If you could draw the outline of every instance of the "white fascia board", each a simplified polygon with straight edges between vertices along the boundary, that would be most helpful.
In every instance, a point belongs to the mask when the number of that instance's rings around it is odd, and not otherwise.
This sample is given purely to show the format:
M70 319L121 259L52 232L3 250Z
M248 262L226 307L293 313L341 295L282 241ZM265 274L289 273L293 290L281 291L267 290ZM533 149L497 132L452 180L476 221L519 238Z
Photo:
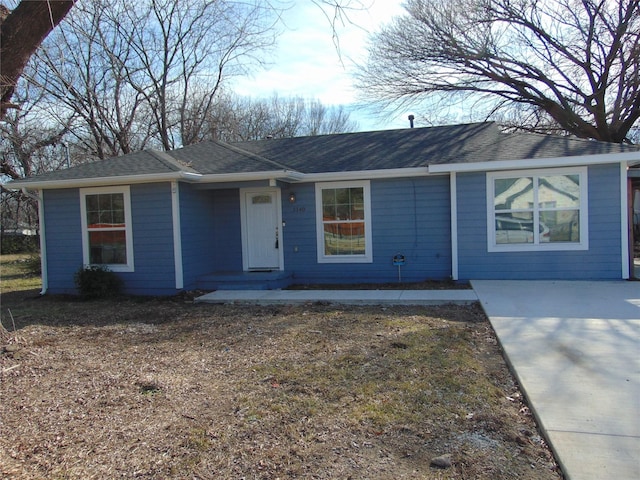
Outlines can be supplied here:
M531 158L519 160L506 160L457 164L430 165L428 168L430 173L470 172L483 171L506 170L514 170L551 167L589 165L640 161L640 151L638 152L629 152L613 154L604 154L580 156L557 157L551 158Z
M219 183L245 181L266 180L271 180L271 179L287 181L300 181L305 175L296 171L282 170L276 171L254 172L221 174L207 174L203 175L198 179L198 183Z
M116 185L123 185L147 183L153 183L167 181L178 181L197 182L203 175L184 172L170 173L120 176L62 180L25 182L15 181L4 185L5 188L13 190L21 189L25 188L29 190L94 187Z
M622 270L622 279L629 280L632 266L631 261L632 253L631 255L629 240L630 240L629 209L628 185L629 185L627 174L627 165L621 163L620 168L620 178L621 226L621 248Z
M306 182L319 182L332 181L355 180L363 180L384 179L423 176L429 176L430 173L426 167L416 167L414 168L390 169L357 171L339 172L332 172L305 174L301 181Z

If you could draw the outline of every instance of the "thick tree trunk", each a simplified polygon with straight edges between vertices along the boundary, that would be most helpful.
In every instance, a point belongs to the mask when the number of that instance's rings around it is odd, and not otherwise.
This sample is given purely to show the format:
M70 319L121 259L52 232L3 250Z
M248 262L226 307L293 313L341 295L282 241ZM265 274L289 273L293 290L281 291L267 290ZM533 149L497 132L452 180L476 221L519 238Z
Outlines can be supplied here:
M11 104L11 98L14 92L16 84L29 59L52 29L60 22L69 11L76 0L23 1L15 9L4 18L0 26L0 119L4 118L7 108L16 107Z

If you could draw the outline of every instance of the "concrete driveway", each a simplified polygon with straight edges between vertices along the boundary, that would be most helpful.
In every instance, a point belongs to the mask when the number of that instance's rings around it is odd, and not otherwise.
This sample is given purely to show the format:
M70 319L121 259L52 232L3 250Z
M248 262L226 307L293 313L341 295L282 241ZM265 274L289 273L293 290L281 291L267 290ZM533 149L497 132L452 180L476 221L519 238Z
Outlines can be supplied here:
M572 480L601 479L640 480L640 282L480 281L473 281L472 285L497 334L509 362L567 478Z

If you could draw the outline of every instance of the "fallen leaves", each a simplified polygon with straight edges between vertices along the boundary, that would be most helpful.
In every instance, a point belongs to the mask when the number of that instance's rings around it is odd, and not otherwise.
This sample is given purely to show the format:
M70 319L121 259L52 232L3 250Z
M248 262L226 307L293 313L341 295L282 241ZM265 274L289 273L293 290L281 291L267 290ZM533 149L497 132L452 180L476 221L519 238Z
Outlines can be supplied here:
M536 480L558 480L553 459L543 442L534 442L536 427L502 358L489 327L476 307L390 308L309 305L301 307L245 307L194 305L168 301L126 301L113 305L97 302L64 304L54 299L55 310L45 304L41 314L31 313L27 321L16 314L22 359L16 360L6 352L0 355L3 372L0 388L0 476L23 479L48 478L313 478L442 478L444 471L430 466L433 458L449 454L446 478L507 478L506 473Z

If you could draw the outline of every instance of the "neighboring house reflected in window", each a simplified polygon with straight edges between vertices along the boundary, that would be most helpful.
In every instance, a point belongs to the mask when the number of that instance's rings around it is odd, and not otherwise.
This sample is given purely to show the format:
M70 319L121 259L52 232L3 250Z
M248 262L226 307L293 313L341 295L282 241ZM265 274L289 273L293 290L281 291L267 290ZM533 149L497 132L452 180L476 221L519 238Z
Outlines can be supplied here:
M563 170L545 170L522 172L487 173L488 214L488 251L541 250L574 250L587 249L587 168L574 168Z

